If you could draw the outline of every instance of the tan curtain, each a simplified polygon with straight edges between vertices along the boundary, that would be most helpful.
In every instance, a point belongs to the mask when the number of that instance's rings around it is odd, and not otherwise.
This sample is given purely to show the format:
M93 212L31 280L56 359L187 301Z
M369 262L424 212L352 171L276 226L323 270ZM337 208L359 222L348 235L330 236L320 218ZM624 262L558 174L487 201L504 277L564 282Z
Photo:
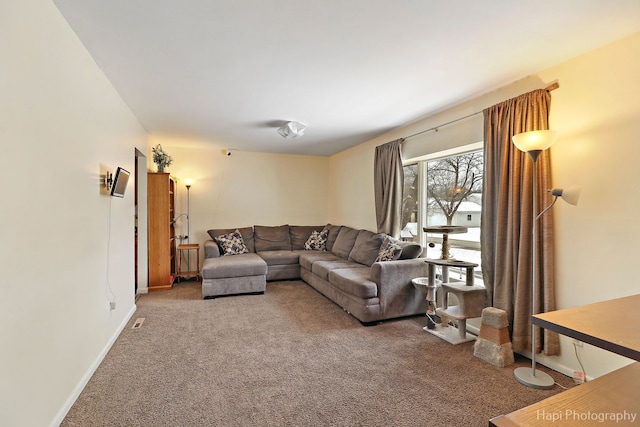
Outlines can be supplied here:
M401 225L403 188L404 182L404 175L402 161L401 148L402 138L376 147L375 151L374 168L374 182L376 217L378 232L388 234L396 238L400 238Z
M507 311L510 318L513 348L517 351L531 350L532 285L537 287L536 313L555 310L555 300L553 262L554 258L552 237L553 221L552 211L547 212L538 222L538 283L532 284L532 252L533 248L532 231L535 215L532 211L533 191L532 185L533 163L527 154L520 151L513 145L511 136L527 131L548 129L548 119L551 97L548 90L543 89L527 93L484 110L484 183L481 234L482 268L490 305ZM551 189L550 152L546 149L537 160L537 193L539 211L550 204L553 198L547 192ZM556 333L536 328L536 353L543 351L547 355L559 354L559 339Z

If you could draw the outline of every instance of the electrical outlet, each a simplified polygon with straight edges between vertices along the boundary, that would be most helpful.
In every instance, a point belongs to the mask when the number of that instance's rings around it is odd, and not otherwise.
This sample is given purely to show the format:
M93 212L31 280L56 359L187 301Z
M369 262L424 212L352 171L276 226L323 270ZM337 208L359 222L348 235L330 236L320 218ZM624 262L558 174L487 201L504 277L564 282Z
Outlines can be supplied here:
M574 338L573 343L576 347L583 347L583 342L576 339L575 340Z
M116 309L116 302L114 301L110 301L110 311L112 311Z

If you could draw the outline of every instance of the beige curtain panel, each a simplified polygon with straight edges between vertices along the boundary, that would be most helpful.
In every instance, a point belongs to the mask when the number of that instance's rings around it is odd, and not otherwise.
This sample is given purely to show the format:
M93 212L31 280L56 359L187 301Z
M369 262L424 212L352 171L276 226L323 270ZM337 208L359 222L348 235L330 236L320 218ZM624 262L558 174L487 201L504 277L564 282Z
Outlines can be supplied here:
M404 176L401 151L401 145L404 139L399 139L376 147L374 163L374 181L375 203L377 227L377 232L388 234L396 238L400 237L402 214L402 203L404 180Z
M532 285L537 287L536 313L555 310L554 272L553 223L553 215L550 210L538 222L538 251L539 269L536 283L532 283L533 222L537 213L532 212L533 191L532 187L533 163L527 154L517 149L512 142L512 135L528 131L548 129L548 120L551 97L548 89L541 89L511 99L484 110L484 183L481 234L482 268L489 304L506 311L510 317L514 351L531 350ZM537 160L538 191L536 195L540 209L551 203L552 199L547 190L551 189L550 152L546 149ZM559 339L557 334L536 327L536 353L543 351L547 355L559 354Z

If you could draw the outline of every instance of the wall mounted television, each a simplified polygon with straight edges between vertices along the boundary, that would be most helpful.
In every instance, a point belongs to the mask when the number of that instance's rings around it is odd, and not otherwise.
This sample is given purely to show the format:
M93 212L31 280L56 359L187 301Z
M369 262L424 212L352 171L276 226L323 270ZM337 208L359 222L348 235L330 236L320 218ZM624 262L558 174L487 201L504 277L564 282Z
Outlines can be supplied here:
M124 197L130 173L126 170L120 167L118 167L114 175L110 193L111 196L123 198Z

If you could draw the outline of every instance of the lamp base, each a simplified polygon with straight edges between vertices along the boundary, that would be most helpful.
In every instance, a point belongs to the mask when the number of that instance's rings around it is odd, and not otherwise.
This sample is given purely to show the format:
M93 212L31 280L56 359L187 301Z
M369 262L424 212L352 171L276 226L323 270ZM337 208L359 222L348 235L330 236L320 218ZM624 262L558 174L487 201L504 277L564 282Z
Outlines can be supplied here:
M533 369L529 367L522 367L514 369L514 375L518 382L526 386L539 389L550 389L554 387L555 383L552 377L545 373L539 370L535 370L535 377L533 374Z

